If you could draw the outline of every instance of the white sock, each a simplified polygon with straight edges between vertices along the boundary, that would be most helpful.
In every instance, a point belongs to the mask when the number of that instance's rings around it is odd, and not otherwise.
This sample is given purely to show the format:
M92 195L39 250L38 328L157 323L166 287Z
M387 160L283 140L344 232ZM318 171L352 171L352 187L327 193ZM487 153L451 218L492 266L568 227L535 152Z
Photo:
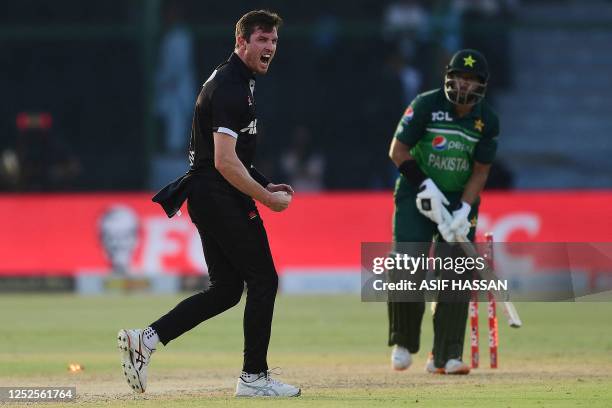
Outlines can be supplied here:
M252 382L260 378L261 374L262 373L256 374L251 374L243 371L240 377L243 381L248 382Z
M144 345L152 351L156 349L156 346L159 341L159 339L158 335L155 330L151 327L147 327L143 332L143 341Z

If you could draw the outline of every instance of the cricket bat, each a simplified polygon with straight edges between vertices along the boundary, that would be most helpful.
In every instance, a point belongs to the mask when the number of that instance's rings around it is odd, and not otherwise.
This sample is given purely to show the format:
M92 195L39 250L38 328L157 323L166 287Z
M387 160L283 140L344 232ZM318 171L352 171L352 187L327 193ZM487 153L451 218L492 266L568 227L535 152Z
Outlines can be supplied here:
M504 312L508 320L510 327L519 328L522 326L522 322L516 308L512 302L508 300L502 300L501 302L504 308ZM456 235L455 238L464 252L468 257L475 258L480 255L474 246L466 236L460 236ZM495 274L492 268L492 266L487 264L484 270L480 272L482 277L486 276L489 279L495 278ZM452 216L446 207L442 207L442 212L444 222L450 223L452 220Z

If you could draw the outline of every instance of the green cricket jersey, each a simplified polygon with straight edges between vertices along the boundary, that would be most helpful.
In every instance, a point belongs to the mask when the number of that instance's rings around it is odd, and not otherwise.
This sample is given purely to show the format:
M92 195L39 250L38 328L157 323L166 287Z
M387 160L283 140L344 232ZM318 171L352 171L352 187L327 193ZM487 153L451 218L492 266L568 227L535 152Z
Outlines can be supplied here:
M471 175L474 161L487 164L492 163L496 153L499 130L499 121L497 116L486 102L482 101L474 106L471 112L462 118L456 116L453 104L446 99L443 89L436 89L417 96L406 110L396 129L394 137L411 147L410 152L423 172L434 181L442 191L461 192ZM398 188L407 180L400 180Z

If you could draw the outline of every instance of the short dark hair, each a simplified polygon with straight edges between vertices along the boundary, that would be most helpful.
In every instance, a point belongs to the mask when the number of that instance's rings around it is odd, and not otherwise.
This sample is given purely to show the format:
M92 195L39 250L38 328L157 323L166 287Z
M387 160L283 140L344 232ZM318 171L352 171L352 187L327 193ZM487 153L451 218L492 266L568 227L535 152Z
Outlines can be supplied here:
M235 38L242 37L248 42L252 34L260 27L265 32L271 32L273 29L281 26L283 21L281 17L276 13L266 10L253 10L243 15L236 24L235 33ZM238 44L236 41L236 48Z

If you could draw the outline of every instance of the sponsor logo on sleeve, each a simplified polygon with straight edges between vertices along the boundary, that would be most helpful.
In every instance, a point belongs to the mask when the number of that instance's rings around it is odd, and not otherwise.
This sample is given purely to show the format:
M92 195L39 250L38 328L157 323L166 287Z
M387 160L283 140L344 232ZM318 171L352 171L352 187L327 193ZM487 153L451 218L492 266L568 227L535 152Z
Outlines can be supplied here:
M402 119L402 123L405 125L409 123L412 119L414 115L414 112L412 106L408 106L408 107L405 111Z

